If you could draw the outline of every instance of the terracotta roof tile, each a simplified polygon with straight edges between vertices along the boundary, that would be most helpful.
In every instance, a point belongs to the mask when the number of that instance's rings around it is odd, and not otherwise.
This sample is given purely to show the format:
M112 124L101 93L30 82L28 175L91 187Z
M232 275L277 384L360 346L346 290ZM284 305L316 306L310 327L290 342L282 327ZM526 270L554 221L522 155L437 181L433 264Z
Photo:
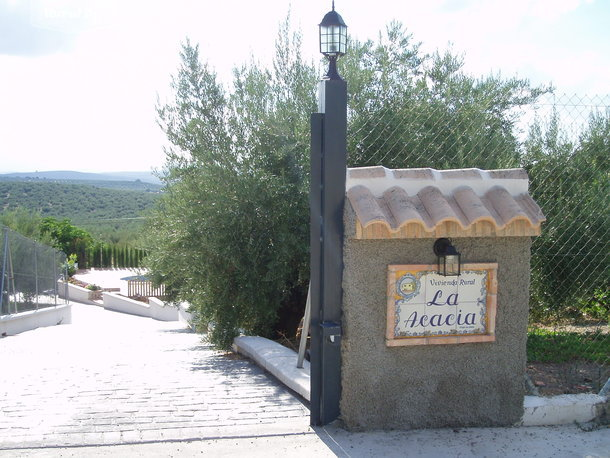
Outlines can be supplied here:
M348 192L348 197L354 208L361 223L365 225L378 221L383 223L388 220L388 215L384 214L377 200L365 186L357 186L352 188Z
M433 169L403 169L391 170L380 167L348 168L347 179L347 196L357 216L357 236L361 238L389 238L410 237L539 235L540 225L546 219L527 191L527 173L521 169L515 169L487 171L472 169L437 171Z
M430 217L419 199L410 198L402 188L394 186L384 193L384 200L387 204L388 208L392 215L395 223L394 227L412 223L422 223L426 226L430 226L431 222Z

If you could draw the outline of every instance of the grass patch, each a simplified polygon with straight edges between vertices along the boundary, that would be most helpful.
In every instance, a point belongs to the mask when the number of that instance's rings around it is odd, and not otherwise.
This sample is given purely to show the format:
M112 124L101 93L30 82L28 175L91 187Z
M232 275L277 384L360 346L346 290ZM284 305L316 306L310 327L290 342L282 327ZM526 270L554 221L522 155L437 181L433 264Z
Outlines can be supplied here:
M542 328L531 328L528 332L527 351L527 356L528 362L566 362L578 360L583 360L607 365L610 358L610 335L599 332L588 332L582 333L563 331L555 331Z

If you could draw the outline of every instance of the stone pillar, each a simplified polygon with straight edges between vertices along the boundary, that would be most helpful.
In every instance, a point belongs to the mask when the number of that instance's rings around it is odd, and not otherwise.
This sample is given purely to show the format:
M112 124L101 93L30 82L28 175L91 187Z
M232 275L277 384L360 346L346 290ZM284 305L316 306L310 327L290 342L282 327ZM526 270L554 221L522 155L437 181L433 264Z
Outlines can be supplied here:
M544 217L527 192L527 176L523 170L483 171L475 169L442 172L430 169L397 170L373 167L348 170L344 244L342 376L341 417L348 428L358 430L512 425L520 420L523 413L524 381L528 314L531 236L538 235ZM438 237L450 237L461 254L465 269L460 277L439 277L435 271L436 259L432 247ZM467 272L485 268L480 299L487 300L487 306L461 303L466 285L450 299L445 291L435 298L431 284L469 283ZM419 293L428 288L426 303L414 308L411 303L415 290L401 298L395 291L395 270L400 275L410 269L417 272ZM479 312L475 313L465 318L472 306ZM460 311L462 315L458 326L456 316Z

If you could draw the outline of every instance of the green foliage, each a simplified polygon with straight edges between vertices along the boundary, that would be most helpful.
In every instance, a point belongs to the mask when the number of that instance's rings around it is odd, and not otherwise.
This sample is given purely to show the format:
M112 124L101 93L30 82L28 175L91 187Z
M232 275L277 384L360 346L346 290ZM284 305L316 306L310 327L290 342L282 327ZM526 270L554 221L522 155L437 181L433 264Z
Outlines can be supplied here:
M582 315L584 319L590 320L603 321L610 323L610 290L606 289L598 289L593 292L592 297L582 299L578 307L578 311Z
M73 253L68 256L66 263L68 275L69 277L73 276L76 272L77 259L77 255Z
M0 223L25 237L45 243L50 244L50 240L41 234L40 227L42 220L42 216L38 213L32 210L20 207L18 207L12 210L7 210L0 213Z
M515 124L523 107L529 104L547 89L532 88L527 81L514 78L505 80L495 75L477 79L464 72L462 58L448 51L444 53L422 54L420 47L399 23L392 23L377 42L350 40L350 53L340 60L343 75L349 83L350 99L348 150L350 154L348 160L351 166L383 165L392 168L419 167L451 168L474 167L489 169L519 166L519 143L515 135Z
M43 217L68 218L75 224L85 229L97 238L107 242L118 243L135 244L144 221L141 215L152 207L159 194L151 192L118 190L101 188L89 185L63 184L41 180L21 181L9 180L11 181L0 181L0 208L3 208L2 214L24 208Z
M138 243L134 236L124 238L116 237L116 242L107 243L94 240L92 235L82 228L72 225L71 221L67 219L61 221L48 217L44 218L38 213L19 207L17 209L6 211L0 214L0 223L19 233L24 236L47 245L51 245L71 255L72 263L78 262L81 268L95 267L102 268L131 268L140 267L142 259L146 256L145 250L131 246ZM70 275L74 274L74 266L69 264L71 270Z
M143 259L147 255L144 250L127 245L111 244L98 242L90 246L87 252L87 267L104 268L135 268L140 267Z
M156 283L164 283L171 301L187 301L196 306L199 318L212 329L208 337L219 347L227 348L238 331L266 336L282 327L284 315L299 315L303 307L308 277L308 189L309 115L316 110L315 90L317 77L314 65L304 63L300 54L300 37L284 25L279 34L273 67L269 70L253 62L234 70L233 85L227 90L217 82L215 72L199 59L199 48L187 42L182 46L180 68L172 81L173 99L158 106L159 123L172 146L168 149L164 177L166 191L148 221L147 264ZM531 87L527 81L490 76L476 79L464 71L462 59L448 52L426 55L399 24L392 24L377 42L352 40L350 52L340 60L340 72L348 82L349 97L348 160L351 166L384 165L388 167L499 168L526 165L533 174L547 162L548 152L534 158L534 141L524 157L516 126L524 109L548 89ZM581 151L600 164L609 156L593 154L604 144L603 135L592 134L582 142ZM607 196L607 179L599 175L586 182L594 186L586 198L598 193ZM588 220L587 237L598 235L598 222ZM548 290L539 290L539 295L552 294L550 285ZM567 159L566 167L578 168Z
M217 82L214 72L199 61L198 47L186 42L181 52L182 64L173 81L175 100L158 108L160 123L174 147L168 151L165 175L166 191L150 221L147 263L155 281L166 284L166 290L172 300L186 300L195 305L203 322L211 325L209 337L219 347L228 348L239 331L270 336L284 310L292 309L295 301L303 308L308 271L308 176L309 113L315 110L315 72L313 66L304 64L300 56L300 35L289 33L286 25L279 36L273 70L266 70L253 63L235 70L233 91L228 95Z
M545 128L538 122L532 125L526 145L524 163L531 180L530 191L542 209L547 219L541 236L535 239L532 251L532 280L531 311L533 320L540 321L570 317L592 318L586 315L587 304L595 304L598 298L597 317L610 307L607 299L610 288L610 238L607 231L610 226L610 213L608 204L610 196L610 113L592 115L586 129L577 141L569 141L563 134L556 113Z
M53 243L54 247L64 252L69 256L76 255L78 261L82 266L86 265L86 252L93 243L93 238L88 232L71 224L70 220L64 219L60 221L50 217L44 218L40 225L40 232L49 236Z
M607 364L610 353L610 339L600 331L583 333L550 330L543 328L533 328L528 331L527 354L527 359L531 362L562 362L582 360Z

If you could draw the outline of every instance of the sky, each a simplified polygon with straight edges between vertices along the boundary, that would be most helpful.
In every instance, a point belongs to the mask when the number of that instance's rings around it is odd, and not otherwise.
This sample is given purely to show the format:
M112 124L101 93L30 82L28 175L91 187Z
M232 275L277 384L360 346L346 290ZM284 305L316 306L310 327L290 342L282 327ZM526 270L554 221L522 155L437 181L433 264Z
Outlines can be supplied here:
M155 102L170 97L170 76L178 68L180 43L187 38L200 45L200 54L228 85L232 68L252 60L270 63L279 25L290 11L292 25L303 33L303 55L318 61L318 24L331 6L331 0L0 0L0 173L60 170L73 170L86 172L147 171L163 167L165 139L156 122ZM467 71L479 77L498 72L504 77L519 76L537 84L553 84L559 93L606 96L610 91L610 0L335 0L336 9L347 23L349 34L361 40L375 39L390 21L399 20L427 52L449 48L464 56Z

